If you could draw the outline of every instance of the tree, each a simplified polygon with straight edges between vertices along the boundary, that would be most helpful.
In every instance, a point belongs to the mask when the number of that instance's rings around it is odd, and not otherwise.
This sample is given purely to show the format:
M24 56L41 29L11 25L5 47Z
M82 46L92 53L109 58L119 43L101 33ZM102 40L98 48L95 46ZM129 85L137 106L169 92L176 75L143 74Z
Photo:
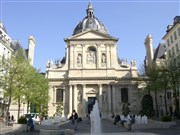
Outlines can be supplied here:
M32 103L36 104L40 109L41 107L39 106L47 106L48 100L49 100L48 93L48 81L43 75L39 74L39 72L29 64L29 62L26 58L23 50L19 49L10 59L2 59L1 64L2 62L2 66L3 72L0 73L1 74L3 74L3 82L2 87L4 91L4 98L8 100L7 114L8 114L11 103L12 100L18 103L18 119L19 117L21 104L22 102L27 103L27 104Z
M151 117L155 114L152 113L154 112L153 105L153 101L152 96L148 94L149 95L145 95L142 100L141 105L142 103L142 113L146 115L147 116Z
M157 93L161 90L162 84L160 80L159 67L155 66L157 65L152 65L150 68L149 66L146 73L149 78L149 81L147 82L147 86L149 90L154 92L155 96L155 102L156 114L158 118L159 116L159 112L157 98L158 100Z
M180 84L180 66L178 66L175 64L171 62L171 64L167 65L169 80L169 85L171 89L172 87L173 92L173 96L174 100L173 101L174 108L173 112L174 110L174 114L175 116L179 115L180 110L179 105L178 95L177 88Z
M124 103L122 109L122 114L124 115L128 115L130 111L129 104L130 103Z
M63 102L58 102L57 104L56 111L56 115L61 116L62 114L63 108L64 110Z

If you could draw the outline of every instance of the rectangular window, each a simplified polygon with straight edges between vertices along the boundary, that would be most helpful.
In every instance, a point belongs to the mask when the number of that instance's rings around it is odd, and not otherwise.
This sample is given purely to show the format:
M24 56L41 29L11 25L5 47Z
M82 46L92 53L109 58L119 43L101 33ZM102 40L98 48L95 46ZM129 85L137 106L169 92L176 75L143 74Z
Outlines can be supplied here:
M171 34L170 40L171 38L171 43L173 43L173 36Z
M56 102L63 102L63 89L57 89L56 92Z
M176 40L177 39L177 35L175 30L174 35L174 39Z
M171 99L171 92L167 92L167 99Z

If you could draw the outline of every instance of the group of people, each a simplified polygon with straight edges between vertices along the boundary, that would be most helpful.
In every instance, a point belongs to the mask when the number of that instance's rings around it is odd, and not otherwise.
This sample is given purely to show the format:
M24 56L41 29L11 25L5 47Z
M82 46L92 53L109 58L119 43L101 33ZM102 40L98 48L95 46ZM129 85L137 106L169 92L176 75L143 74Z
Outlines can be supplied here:
M135 123L135 115L130 115L128 118L128 115L123 115L125 116L121 117L120 116L118 113L115 117L113 113L112 118L114 118L114 120L113 124L116 125L118 121L119 122L121 122L119 123L123 126L121 127L124 127L124 123L127 122L127 123L129 127L128 127L130 131L131 129L131 125Z
M8 119L8 126L13 126L14 120L14 116L12 115L11 117L9 114Z

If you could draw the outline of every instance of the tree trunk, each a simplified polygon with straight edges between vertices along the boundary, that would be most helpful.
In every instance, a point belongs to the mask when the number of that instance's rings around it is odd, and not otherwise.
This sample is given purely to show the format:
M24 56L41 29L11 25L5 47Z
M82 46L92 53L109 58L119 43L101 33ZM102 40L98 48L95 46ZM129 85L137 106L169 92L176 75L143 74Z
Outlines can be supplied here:
M166 115L168 115L167 104L167 97L166 99L167 95L166 97L167 93L167 89L165 84L165 92L164 97L165 101L164 99L165 103L165 109Z
M156 114L159 119L159 112L157 100L157 90L155 90L155 98L156 110Z
M17 121L20 117L20 110L21 108L20 97L18 97L18 112Z
M30 103L28 99L27 106L27 113L29 113L29 105Z

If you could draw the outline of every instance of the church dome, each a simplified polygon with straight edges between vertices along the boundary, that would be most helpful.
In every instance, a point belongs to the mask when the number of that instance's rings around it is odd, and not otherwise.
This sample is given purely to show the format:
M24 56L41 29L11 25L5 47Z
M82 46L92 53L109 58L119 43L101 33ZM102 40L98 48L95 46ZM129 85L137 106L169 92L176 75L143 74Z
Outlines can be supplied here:
M103 33L108 34L108 33L103 23L97 19L94 15L94 10L90 2L89 1L88 7L86 11L87 12L87 16L80 22L79 23L75 28L73 34L74 35L75 35L84 31L89 30L96 30Z

